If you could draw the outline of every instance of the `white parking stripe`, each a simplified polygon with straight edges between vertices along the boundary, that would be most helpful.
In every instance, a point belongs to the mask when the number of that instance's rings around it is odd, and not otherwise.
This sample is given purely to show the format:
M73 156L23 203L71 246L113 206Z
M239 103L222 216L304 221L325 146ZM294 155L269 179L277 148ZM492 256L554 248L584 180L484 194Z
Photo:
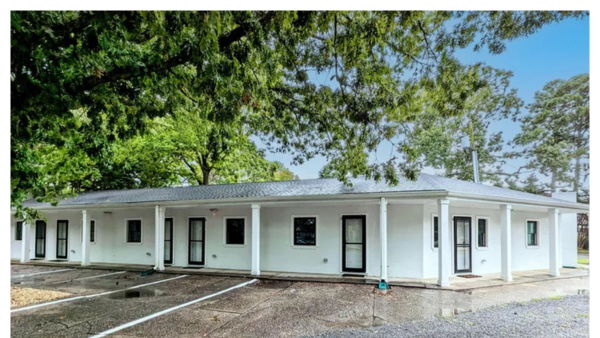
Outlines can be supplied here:
M103 277L108 276L119 274L126 273L126 271L117 271L119 272L110 273L96 276L86 277L74 279L75 280L83 280L87 279Z
M91 298L102 296L115 293L120 292L127 290L134 289L156 284L174 280L189 276L187 275L182 275L176 277L140 285L118 290L110 291L97 294L73 297L44 303L38 304L16 309L11 310L11 313L23 311L48 306L65 302L68 302L82 299Z
M60 283L67 283L73 281L83 280L102 277L108 276L125 273L127 271L119 271L117 272L111 273L94 276L80 278L72 279L73 280L60 281L56 282L57 284Z
M112 329L105 331L91 337L89 338L96 338L105 337L109 335L122 330L136 325L177 310L194 304L214 297L219 295L233 290L253 283L257 281L257 279L253 279L253 280L243 283L237 285L229 288L207 296L170 308L161 311L136 320L122 325Z
M57 270L41 272L28 274L22 275L12 276L11 279L16 278L23 278L32 276L37 275L54 273L67 271L71 271L73 269L60 269L62 270Z

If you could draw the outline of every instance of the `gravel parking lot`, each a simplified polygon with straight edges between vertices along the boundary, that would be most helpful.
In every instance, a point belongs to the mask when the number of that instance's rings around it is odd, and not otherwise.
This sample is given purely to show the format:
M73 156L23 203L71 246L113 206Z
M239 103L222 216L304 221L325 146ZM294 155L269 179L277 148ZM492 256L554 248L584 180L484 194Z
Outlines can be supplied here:
M340 338L350 337L354 338L367 337L373 338L382 337L520 337L589 337L589 295L576 295L558 299L549 299L532 301L525 303L512 303L475 312L447 318L441 318L425 321L416 321L393 325L393 323L367 329L344 331L320 335L317 337Z
M166 336L189 337L289 337L346 334L372 335L387 332L397 335L403 329L417 328L424 323L432 322L431 331L439 327L442 333L451 332L459 327L483 330L484 319L494 317L493 312L518 307L525 311L525 305L517 303L492 310L488 308L513 302L531 302L531 310L523 313L523 320L539 321L541 329L550 329L540 316L546 316L545 312L536 313L550 307L544 305L550 301L531 301L560 296L565 309L572 303L573 308L565 311L566 332L572 327L587 321L587 296L568 297L589 289L589 279L584 277L475 290L471 292L460 292L425 289L395 288L383 294L370 285L276 281L259 281L127 327L114 333L111 337L162 337ZM52 271L48 268L12 265L12 286L67 292L78 298L71 301L11 313L12 337L89 337L105 331L222 291L250 280L244 278L218 277L194 275L155 274L143 277L139 273L78 269L21 277L16 276ZM554 323L561 314L557 312L547 320ZM581 316L571 318L574 310ZM577 327L576 334L586 331ZM90 297L105 292L110 294ZM477 337L482 331L473 331Z

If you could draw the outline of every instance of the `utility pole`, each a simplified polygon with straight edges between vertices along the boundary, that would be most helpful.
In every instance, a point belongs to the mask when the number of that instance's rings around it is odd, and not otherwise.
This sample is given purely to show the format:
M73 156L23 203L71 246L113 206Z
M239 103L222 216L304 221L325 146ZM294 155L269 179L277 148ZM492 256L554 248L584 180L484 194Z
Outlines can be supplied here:
M479 168L477 151L475 146L474 139L473 127L472 122L469 122L469 135L464 136L461 140L461 144L464 150L469 150L470 147L472 155L472 160L474 180L475 183L480 183L479 176Z

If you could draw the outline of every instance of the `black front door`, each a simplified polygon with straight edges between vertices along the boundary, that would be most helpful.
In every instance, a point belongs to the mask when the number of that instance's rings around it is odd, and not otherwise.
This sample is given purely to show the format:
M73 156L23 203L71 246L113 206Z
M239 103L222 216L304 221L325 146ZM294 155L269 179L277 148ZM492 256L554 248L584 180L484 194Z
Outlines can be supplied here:
M353 272L362 273L366 272L366 216L343 216L342 219L343 228L342 241L342 271L347 272Z
M68 220L58 220L57 223L57 250L56 255L57 259L67 259L68 247Z
M204 265L204 252L205 246L204 242L205 226L205 218L189 218L189 238L188 249L189 253L188 262L189 264L200 265Z
M164 245L164 264L173 264L173 243L172 239L173 233L173 218L166 218L165 221Z
M36 226L35 239L36 237L35 246L35 257L38 258L45 258L46 252L46 223L43 221L38 220L37 222L36 220Z
M455 242L454 259L455 273L461 273L472 272L471 257L471 218L467 217L454 217L454 244Z

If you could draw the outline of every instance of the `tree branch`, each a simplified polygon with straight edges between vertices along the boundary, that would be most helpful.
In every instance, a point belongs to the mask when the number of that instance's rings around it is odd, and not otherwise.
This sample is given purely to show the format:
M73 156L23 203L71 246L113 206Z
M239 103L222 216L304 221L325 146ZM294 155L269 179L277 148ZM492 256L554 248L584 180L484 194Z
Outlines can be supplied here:
M84 78L79 86L73 86L69 89L73 92L89 91L102 84L144 76L153 73L162 73L174 67L185 64L194 58L198 49L190 44L187 44L182 47L180 52L176 55L170 58L165 62L152 64L146 63L146 67L130 66L117 67L106 73L101 76L93 75ZM248 22L243 23L225 35L218 37L219 50L224 51L229 48L232 44L240 40L251 33L255 30L266 25L273 19L276 14L275 12L267 12L268 13L256 23Z

